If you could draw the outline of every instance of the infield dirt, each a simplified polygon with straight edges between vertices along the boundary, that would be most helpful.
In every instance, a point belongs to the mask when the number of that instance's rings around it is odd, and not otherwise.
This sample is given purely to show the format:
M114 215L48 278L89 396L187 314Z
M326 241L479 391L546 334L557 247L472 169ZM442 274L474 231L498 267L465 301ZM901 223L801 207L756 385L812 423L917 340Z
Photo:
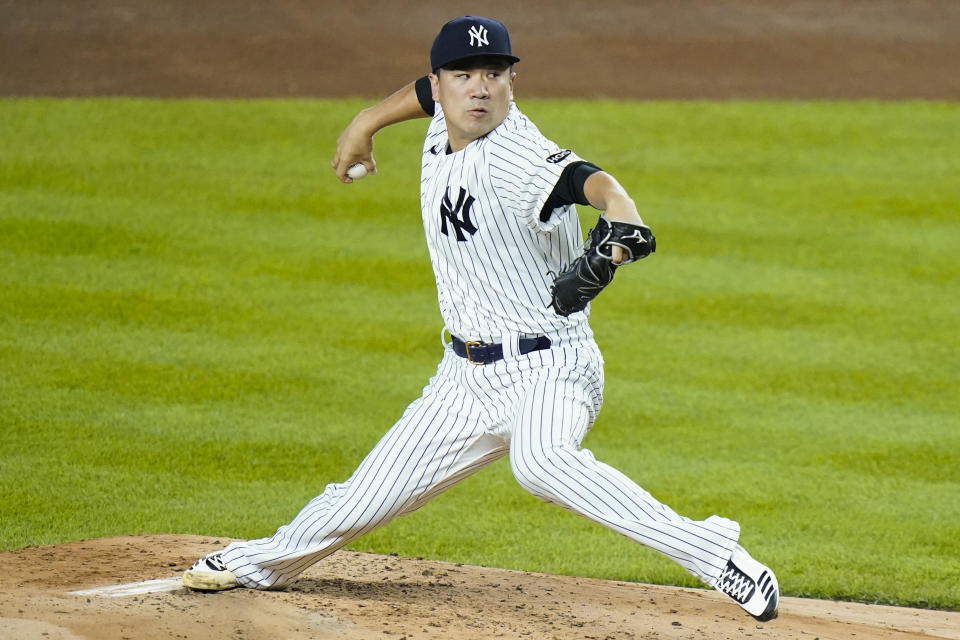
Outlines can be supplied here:
M191 536L151 535L82 541L51 547L34 547L0 554L0 638L41 640L106 639L168 640L173 639L249 640L270 639L430 639L475 640L484 638L583 639L777 639L794 638L903 640L925 638L960 638L960 613L784 598L779 619L759 624L721 594L715 592L512 571L399 557L341 551L311 568L294 585L281 592L262 592L240 589L212 594L196 593L175 585L172 591L122 596L73 592L151 580L177 578L198 557L230 542Z
M444 20L479 10L508 24L519 63L518 96L645 98L876 98L881 99L960 98L960 3L949 0L606 0L590 3L553 0L488 0L479 5L461 0L313 2L306 0L164 0L104 0L27 2L0 0L0 95L275 96L382 96L428 71L429 45Z
M85 541L0 553L0 639L112 639L441 638L631 639L636 638L960 638L960 613L919 610L784 598L779 619L760 625L716 592L536 574L341 551L312 568L294 586L283 592L234 591L202 595L183 589L118 597L70 592L179 576L197 557L229 542L192 536L150 535ZM959 99L960 95L960 3L949 0L659 1L590 3L490 0L482 9L509 24L520 57L518 95L537 97L855 99ZM468 2L347 2L188 0L112 0L29 2L0 0L0 95L208 97L289 96L382 96L424 72L430 41L443 20L476 9ZM317 159L320 172L328 155Z

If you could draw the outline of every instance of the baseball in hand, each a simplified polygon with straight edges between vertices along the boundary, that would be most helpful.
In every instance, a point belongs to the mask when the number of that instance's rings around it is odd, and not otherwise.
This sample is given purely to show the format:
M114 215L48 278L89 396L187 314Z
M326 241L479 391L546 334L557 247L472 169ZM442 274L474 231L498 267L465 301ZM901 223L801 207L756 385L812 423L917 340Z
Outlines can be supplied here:
M347 171L346 175L353 180L358 180L364 178L368 173L366 168L362 163L358 163L351 166Z

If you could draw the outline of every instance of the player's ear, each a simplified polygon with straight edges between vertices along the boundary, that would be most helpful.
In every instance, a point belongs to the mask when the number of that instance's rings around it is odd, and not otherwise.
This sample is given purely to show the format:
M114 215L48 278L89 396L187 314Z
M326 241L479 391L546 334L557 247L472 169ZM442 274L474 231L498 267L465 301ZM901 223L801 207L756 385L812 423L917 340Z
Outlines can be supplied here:
M512 100L514 96L514 85L517 75L511 68L510 73L510 83L509 81L510 99Z
M431 84L432 98L434 102L439 102L439 77L434 73L430 73L428 76Z

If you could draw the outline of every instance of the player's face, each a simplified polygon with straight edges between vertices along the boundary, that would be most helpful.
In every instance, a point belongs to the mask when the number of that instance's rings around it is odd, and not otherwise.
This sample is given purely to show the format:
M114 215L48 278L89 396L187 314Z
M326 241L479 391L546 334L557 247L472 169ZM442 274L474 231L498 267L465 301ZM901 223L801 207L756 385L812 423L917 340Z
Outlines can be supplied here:
M440 103L445 117L449 142L452 150L457 151L490 132L506 118L513 98L513 86L515 75L510 67L502 68L475 68L460 70L440 69L430 76L434 100Z

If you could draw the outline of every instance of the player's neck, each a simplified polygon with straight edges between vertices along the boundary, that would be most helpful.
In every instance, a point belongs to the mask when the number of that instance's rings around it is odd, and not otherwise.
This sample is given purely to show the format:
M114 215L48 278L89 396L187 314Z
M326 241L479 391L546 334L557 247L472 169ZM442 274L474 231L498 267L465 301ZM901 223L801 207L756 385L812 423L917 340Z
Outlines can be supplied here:
M448 128L448 141L446 149L447 154L457 153L465 148L477 138L469 139L457 138L451 135Z

